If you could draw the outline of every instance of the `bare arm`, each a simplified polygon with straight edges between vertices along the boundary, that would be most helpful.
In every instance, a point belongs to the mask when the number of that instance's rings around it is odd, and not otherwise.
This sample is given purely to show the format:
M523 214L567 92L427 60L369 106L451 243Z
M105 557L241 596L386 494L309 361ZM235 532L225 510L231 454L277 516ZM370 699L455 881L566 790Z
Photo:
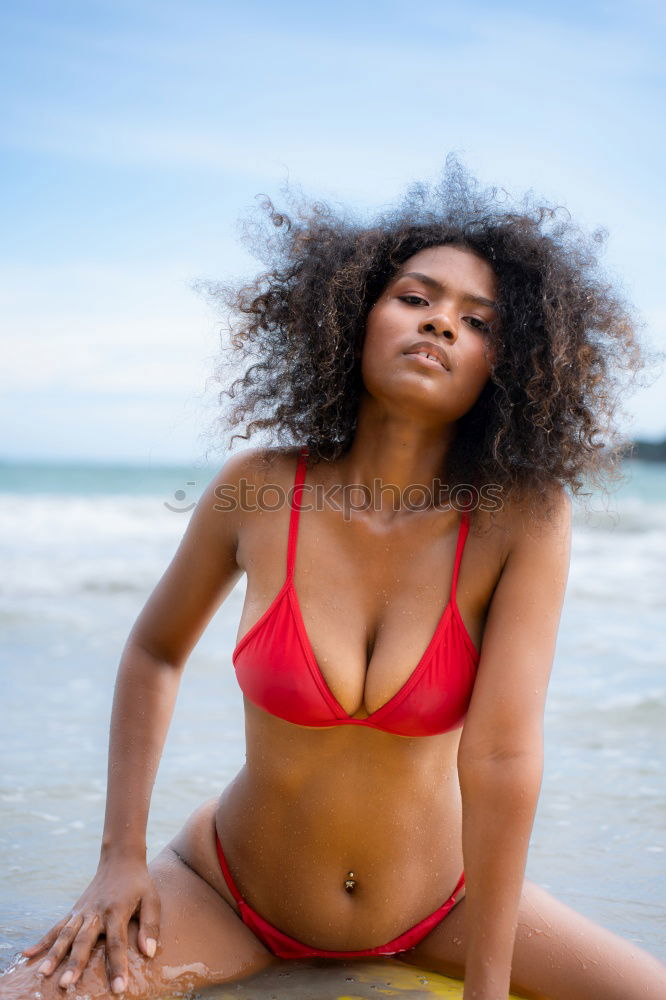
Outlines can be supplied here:
M195 509L177 552L134 624L122 654L115 689L111 721L106 812L99 866L95 877L69 914L24 954L31 958L46 952L41 967L47 976L58 968L58 982L64 986L79 979L100 934L105 933L111 991L122 992L127 981L128 922L135 913L139 921L139 947L151 958L159 940L159 900L146 866L146 826L153 785L186 660L213 615L241 575L236 559L240 518L238 510L216 510L215 490L221 486L233 493L241 476L251 476L251 451L230 458L209 485Z
M145 836L151 792L174 708L181 676L187 659L214 613L232 589L241 573L236 561L238 526L238 511L221 511L214 491L221 486L228 487L246 471L247 459L245 453L228 461L206 490L195 510L175 556L141 612L130 633L121 661L116 684L111 722L106 813L102 845L102 856L118 852L135 854L145 859Z
M506 1000L509 989L512 954L528 847L541 781L543 756L543 713L569 565L571 504L562 491L552 522L533 533L522 524L520 513L514 514L508 555L488 613L476 683L459 748L458 768L463 804L463 850L466 884L466 953L465 1000Z

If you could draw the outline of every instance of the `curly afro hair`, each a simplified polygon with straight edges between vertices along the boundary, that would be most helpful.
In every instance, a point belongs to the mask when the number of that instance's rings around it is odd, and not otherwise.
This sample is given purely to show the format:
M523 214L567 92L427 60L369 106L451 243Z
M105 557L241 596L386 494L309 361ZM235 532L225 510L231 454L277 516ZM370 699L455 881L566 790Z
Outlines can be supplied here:
M318 201L310 205L285 191L293 209L289 217L263 195L261 221L245 223L244 242L268 268L249 283L208 283L205 287L217 304L227 308L230 349L246 366L242 375L218 394L222 406L226 395L236 403L220 420L227 431L243 424L245 440L261 429L280 447L308 444L310 464L337 458L349 448L354 436L362 385L359 355L369 311L405 259L426 248L448 244L474 252L490 263L497 277L499 321L489 333L495 356L490 378L472 409L460 419L441 479L449 484L492 483L501 487L505 502L520 495L534 512L547 510L557 484L581 496L583 485L603 486L618 477L626 441L618 425L622 389L644 365L635 312L601 270L598 258L608 232L583 233L565 208L534 204L531 191L516 205L504 189L482 187L451 153L436 185L412 184L398 205L368 220ZM222 384L229 382L229 366L222 360L214 376Z

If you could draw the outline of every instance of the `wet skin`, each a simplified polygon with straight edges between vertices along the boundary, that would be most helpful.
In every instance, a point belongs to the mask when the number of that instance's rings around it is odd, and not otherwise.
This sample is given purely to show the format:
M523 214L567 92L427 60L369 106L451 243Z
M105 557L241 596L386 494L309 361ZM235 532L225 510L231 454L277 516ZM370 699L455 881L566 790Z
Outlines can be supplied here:
M305 728L274 717L245 700L247 764L222 795L216 815L218 834L242 894L270 921L292 936L330 950L366 948L392 939L434 909L449 896L462 870L460 792L456 776L456 756L461 730L428 738L405 738L362 727ZM335 697L354 718L363 718L386 702L404 683L425 650L448 598L459 515L439 515L439 524L417 515L421 527L369 531L364 526L340 525L339 516L302 512L294 582L316 659ZM263 561L272 568L271 581L252 584L248 573L248 592L238 637L269 607L263 595L279 591L280 582L275 577L285 565L287 525L280 532L248 534L244 553L249 565ZM464 600L460 608L473 639L479 642L484 587L492 589L493 575L487 570L477 575L475 600ZM346 893L343 880L350 870L358 877L354 894ZM469 539L465 552L466 570L473 563L473 546ZM337 553L324 570L320 553Z
M427 738L404 738L357 726L310 729L275 718L246 701L247 765L220 799L215 824L241 893L271 922L289 935L327 950L356 950L389 941L440 905L451 893L462 870L460 793L455 764L461 730ZM449 597L459 519L458 510L403 511L395 517L384 510L365 511L345 522L337 510L303 510L300 518L294 582L314 656L333 695L351 716L362 719L391 699L409 677L428 644ZM418 483L429 486L439 469L454 422L473 405L489 377L486 325L494 320L494 309L462 298L465 291L492 301L496 293L495 277L487 262L454 247L423 250L405 263L398 274L424 274L443 289L407 275L391 282L368 316L362 359L364 392L356 440L344 459L307 470L306 485L363 482L366 471L402 488ZM237 563L247 573L247 594L237 636L239 641L266 610L284 582L289 510L247 515L239 537ZM506 537L498 530L481 542L469 536L459 579L459 608L473 642L480 647L485 612L501 568ZM419 339L443 344L450 370L404 353ZM276 463L271 476L287 490L294 481L295 455ZM349 895L343 885L348 871L356 874L358 887ZM380 441L390 441L383 456Z

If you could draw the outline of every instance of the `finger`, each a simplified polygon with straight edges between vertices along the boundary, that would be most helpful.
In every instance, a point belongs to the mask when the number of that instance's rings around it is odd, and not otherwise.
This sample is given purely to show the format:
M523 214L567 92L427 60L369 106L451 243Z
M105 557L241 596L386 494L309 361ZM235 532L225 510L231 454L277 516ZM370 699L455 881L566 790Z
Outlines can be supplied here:
M112 993L117 994L126 990L128 979L128 928L129 916L121 920L115 914L108 922L106 932L106 945L109 976L109 981Z
M101 921L95 913L85 919L72 945L69 959L61 969L61 974L58 982L59 986L64 987L77 982L88 962L94 946L98 939L101 927Z
M55 941L46 956L44 961L38 966L37 972L44 975L50 975L59 964L62 959L67 952L83 921L83 915L73 915L61 929L57 936Z
M69 914L51 928L36 944L29 946L23 950L23 954L27 957L33 957L43 951L50 947L63 927L72 916Z
M144 896L141 903L139 922L138 943L142 951L150 958L154 957L159 939L159 934L161 907L159 895L156 891Z

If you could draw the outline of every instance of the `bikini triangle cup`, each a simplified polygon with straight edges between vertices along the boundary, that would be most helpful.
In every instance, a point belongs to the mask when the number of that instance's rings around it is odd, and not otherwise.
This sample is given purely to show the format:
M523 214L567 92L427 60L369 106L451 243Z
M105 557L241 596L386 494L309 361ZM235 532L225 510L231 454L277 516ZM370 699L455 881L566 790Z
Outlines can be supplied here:
M452 730L462 725L471 698L479 656L460 615L455 598L460 565L469 528L469 514L462 512L458 533L450 596L427 647L415 668L401 687L385 704L364 718L354 718L343 709L331 691L316 660L307 634L293 580L301 500L306 472L306 449L302 449L298 460L290 515L286 577L280 590L264 613L239 641L232 655L238 681L245 696L256 705L273 715L295 724L310 727L329 727L339 725L360 725L407 737L434 735Z

